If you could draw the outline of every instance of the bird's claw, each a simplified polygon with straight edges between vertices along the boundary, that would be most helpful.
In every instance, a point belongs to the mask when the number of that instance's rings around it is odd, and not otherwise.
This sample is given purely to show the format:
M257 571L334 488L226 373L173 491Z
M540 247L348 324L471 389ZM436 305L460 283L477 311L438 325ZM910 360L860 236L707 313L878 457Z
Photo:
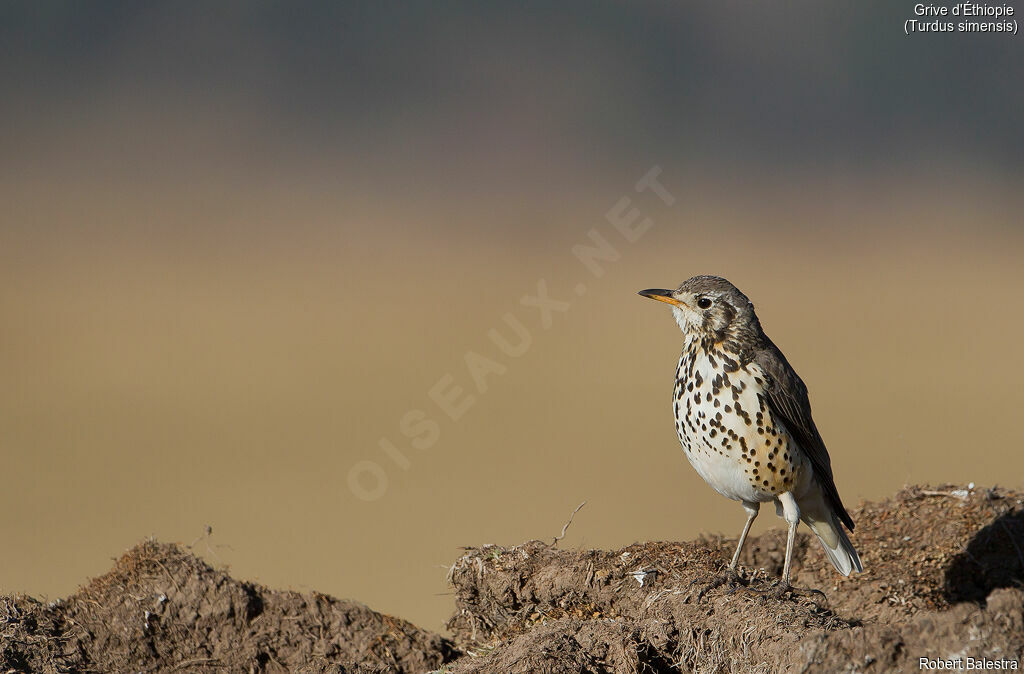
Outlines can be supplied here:
M827 596L822 591L812 588L798 588L791 585L787 582L780 580L775 583L772 587L764 591L764 594L780 600L788 597L786 596L812 598L818 596L822 599L827 600Z
M787 598L807 598L813 600L817 598L827 601L827 597L822 591L811 588L797 588L782 580L777 581L771 586L763 589L750 587L748 583L732 568L727 568L723 573L702 587L696 598L697 604L712 590L728 585L729 589L724 593L730 595L739 592L781 600ZM696 584L696 580L691 584Z
M704 596L710 591L726 585L731 586L726 594L731 594L741 587L746 587L745 582L733 567L727 567L724 572L703 587L698 593L696 599L696 603L699 603ZM696 580L691 584L696 584Z

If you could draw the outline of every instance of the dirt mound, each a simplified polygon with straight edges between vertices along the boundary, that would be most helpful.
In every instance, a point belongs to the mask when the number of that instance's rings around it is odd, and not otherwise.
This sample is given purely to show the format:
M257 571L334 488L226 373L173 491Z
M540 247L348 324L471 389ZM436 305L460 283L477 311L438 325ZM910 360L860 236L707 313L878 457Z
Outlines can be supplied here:
M470 549L453 565L449 577L456 590L457 611L448 625L470 657L460 659L450 671L575 672L702 671L812 671L917 669L917 658L962 656L1021 659L1024 649L1023 592L1019 589L1024 578L1024 496L1015 492L945 488L910 488L881 503L862 504L853 514L859 526L854 539L867 571L847 579L834 572L817 542L801 535L795 554L794 583L828 595L779 600L726 587L713 589L699 602L699 591L724 570L736 540L707 539L685 544L653 543L633 545L618 551L564 551L537 541L510 548L491 546ZM743 559L752 587L763 587L780 572L786 545L782 529L751 539Z
M699 594L725 567L735 540L708 537L691 543L644 543L613 551L567 551L535 540L519 546L471 548L453 564L449 576L456 593L456 612L449 624L456 643L355 603L313 593L282 592L235 580L174 545L146 542L125 554L109 573L94 580L66 600L45 605L24 596L0 597L0 672L144 671L345 673L350 672L572 672L882 672L918 669L918 658L982 657L1020 661L1024 654L1024 494L1006 491L947 487L907 489L885 502L863 504L852 512L858 525L854 539L867 571L847 579L835 574L816 541L801 534L795 554L794 583L826 594L781 599L724 586ZM764 588L781 570L785 541L782 528L750 540L742 562L751 587Z
M149 541L135 547L118 560L112 571L97 578L66 600L45 605L25 597L0 597L0 671L39 672L104 671L182 671L199 672L300 671L324 673L393 671L420 672L435 669L458 654L449 641L402 620L378 613L356 602L338 600L322 594L273 591L255 584L240 582L173 545Z

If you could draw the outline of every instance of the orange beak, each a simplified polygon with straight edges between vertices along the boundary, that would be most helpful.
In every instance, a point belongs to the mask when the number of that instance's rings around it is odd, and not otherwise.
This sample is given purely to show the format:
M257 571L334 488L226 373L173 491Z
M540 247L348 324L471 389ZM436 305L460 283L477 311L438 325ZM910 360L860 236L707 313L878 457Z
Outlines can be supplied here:
M674 291L662 289L648 289L637 292L640 295L652 299L670 304L674 306L689 306L684 303L676 299L672 296Z

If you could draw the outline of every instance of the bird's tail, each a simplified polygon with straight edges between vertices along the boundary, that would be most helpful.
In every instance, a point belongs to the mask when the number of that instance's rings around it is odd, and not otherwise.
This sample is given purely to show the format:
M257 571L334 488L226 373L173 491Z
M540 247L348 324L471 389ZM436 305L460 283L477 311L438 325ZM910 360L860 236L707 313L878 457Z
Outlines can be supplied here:
M863 568L859 555L852 544L839 520L827 505L819 500L820 507L801 508L801 519L815 534L823 546L828 557L838 572L847 577L853 571L862 572Z

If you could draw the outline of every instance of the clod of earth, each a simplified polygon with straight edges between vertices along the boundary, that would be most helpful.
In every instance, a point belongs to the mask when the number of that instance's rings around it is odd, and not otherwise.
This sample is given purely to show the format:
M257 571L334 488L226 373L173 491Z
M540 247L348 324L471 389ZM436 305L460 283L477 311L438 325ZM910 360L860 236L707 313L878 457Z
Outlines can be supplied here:
M735 541L710 537L688 543L644 543L613 551L567 551L535 540L518 546L471 548L451 566L449 577L456 593L456 610L449 624L454 642L354 603L321 595L275 591L235 580L175 546L146 542L127 553L107 575L97 578L66 600L45 606L25 596L0 597L0 671L392 672L614 672L917 671L919 657L971 656L1022 661L1024 654L1024 494L1003 490L966 490L948 487L905 489L888 501L863 504L853 512L858 525L855 538L866 572L847 578L836 575L819 547L801 536L795 553L794 585L823 590L828 600L802 597L780 600L719 587L698 598L701 587L724 570ZM741 563L751 585L764 586L778 574L786 547L783 530L750 539Z
M277 591L234 579L175 545L146 541L123 555L110 572L91 581L68 599L45 605L20 595L0 597L0 672L254 672L293 671L337 674L355 672L420 672L436 669L458 655L450 641L399 619L380 614L361 604L320 594Z

